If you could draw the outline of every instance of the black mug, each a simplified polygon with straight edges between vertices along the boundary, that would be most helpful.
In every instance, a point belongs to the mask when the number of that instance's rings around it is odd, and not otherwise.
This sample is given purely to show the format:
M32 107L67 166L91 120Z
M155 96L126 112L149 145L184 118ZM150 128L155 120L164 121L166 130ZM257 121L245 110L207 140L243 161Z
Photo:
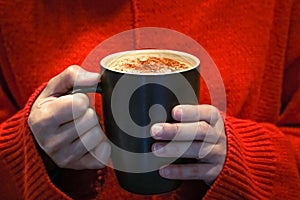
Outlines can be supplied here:
M171 111L173 107L179 104L198 104L199 88L199 71L200 63L199 59L190 54L182 52L170 50L149 49L145 50L136 50L121 52L109 55L101 60L101 78L100 82L96 87L80 88L74 88L73 93L80 92L97 92L102 94L103 108L105 131L112 147L112 151L111 158L117 179L122 188L134 193L148 195L165 193L174 190L180 185L181 181L165 179L159 175L158 169L168 164L185 162L184 159L176 158L157 158L152 152L151 147L155 141L150 135L150 128L155 123L169 122L170 123L175 122L171 116ZM172 59L184 63L189 67L186 69L179 69L175 71L156 72L130 71L125 72L111 67L115 61L121 58L136 58L141 56L146 57L148 56Z

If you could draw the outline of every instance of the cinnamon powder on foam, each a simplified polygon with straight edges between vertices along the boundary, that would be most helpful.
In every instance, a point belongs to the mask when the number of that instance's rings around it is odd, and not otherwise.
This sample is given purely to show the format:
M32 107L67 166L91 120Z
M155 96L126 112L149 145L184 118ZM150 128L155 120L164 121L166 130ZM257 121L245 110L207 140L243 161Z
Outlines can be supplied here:
M135 73L133 72L144 73L162 73L178 71L184 70L190 68L190 66L185 63L172 59L164 57L144 56L140 56L142 57L128 57L119 59L114 62L110 67L110 69L113 69L117 71L126 72L130 72Z

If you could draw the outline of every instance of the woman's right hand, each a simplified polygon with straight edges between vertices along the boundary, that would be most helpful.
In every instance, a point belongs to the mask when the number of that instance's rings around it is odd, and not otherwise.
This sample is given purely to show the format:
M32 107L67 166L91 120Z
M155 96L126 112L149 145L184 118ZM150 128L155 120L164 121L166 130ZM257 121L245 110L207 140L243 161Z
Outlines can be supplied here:
M29 117L28 122L35 139L43 151L61 168L80 169L98 169L104 167L104 163L108 161L111 149L109 144L106 141L105 136L99 124L95 110L89 107L89 97L85 94L81 94L65 95L68 91L72 89L76 81L76 86L86 86L95 85L98 81L100 74L88 72L77 66L74 65L69 67L64 71L50 80L48 84L33 104Z

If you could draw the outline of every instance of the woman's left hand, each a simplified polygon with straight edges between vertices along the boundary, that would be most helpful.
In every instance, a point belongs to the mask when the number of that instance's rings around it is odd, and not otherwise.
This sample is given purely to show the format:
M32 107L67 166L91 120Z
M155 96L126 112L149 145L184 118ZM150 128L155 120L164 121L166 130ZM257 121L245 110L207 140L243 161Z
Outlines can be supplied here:
M162 123L154 124L151 128L151 134L153 138L160 141L153 144L152 149L154 154L159 157L195 158L198 161L196 163L180 164L171 164L160 169L159 172L161 176L168 179L189 180L203 180L206 184L211 185L220 173L223 167L225 160L227 148L227 142L224 127L223 119L218 109L210 105L180 105L173 108L172 113L172 117L181 123ZM165 140L167 142L161 142Z

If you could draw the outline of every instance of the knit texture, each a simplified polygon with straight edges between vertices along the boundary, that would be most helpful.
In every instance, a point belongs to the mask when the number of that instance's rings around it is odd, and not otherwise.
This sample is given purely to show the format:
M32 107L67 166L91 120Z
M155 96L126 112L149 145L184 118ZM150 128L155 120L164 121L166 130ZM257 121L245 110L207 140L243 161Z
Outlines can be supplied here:
M35 147L32 136L27 124L27 120L31 105L32 105L35 99L34 98L30 98L26 107L11 118L1 125L1 138L0 142L1 160L4 166L1 171L1 177L7 177L10 175L14 184L8 186L6 182L1 182L1 185L5 185L11 190L3 191L5 199L40 199L41 195L45 199L56 199L67 198L67 196L59 191L51 182L48 177L42 162ZM32 95L36 97L44 87L43 86ZM44 185L40 183L44 181Z
M0 1L0 124L0 199L106 199L224 199L298 199L300 195L300 127L300 5L300 0L270 0L266 1L254 0L246 0L238 3L232 0L216 1L202 1L186 0L178 1L164 0L142 1L138 0L126 1L119 0L103 1L30 1L24 2L19 0L9 1ZM227 139L227 155L223 170L210 188L200 181L187 181L177 190L163 195L145 196L132 194L119 187L112 169L98 170L62 170L63 181L61 185L53 184L48 175L27 123L32 104L46 85L48 80L62 71L68 66L74 64L80 65L91 50L101 42L118 33L126 30L145 26L169 28L187 35L202 45L209 53L218 67L225 86L227 101L225 124ZM214 84L207 86L205 80L201 79L200 103L212 103L208 88L216 89L220 85ZM133 48L138 48L152 41L142 41L139 33L135 31ZM210 64L203 62L200 70L210 70ZM101 103L96 105L97 112L101 115ZM217 100L216 105L222 105L222 99ZM95 101L101 100L98 95ZM153 39L159 41L156 35Z

